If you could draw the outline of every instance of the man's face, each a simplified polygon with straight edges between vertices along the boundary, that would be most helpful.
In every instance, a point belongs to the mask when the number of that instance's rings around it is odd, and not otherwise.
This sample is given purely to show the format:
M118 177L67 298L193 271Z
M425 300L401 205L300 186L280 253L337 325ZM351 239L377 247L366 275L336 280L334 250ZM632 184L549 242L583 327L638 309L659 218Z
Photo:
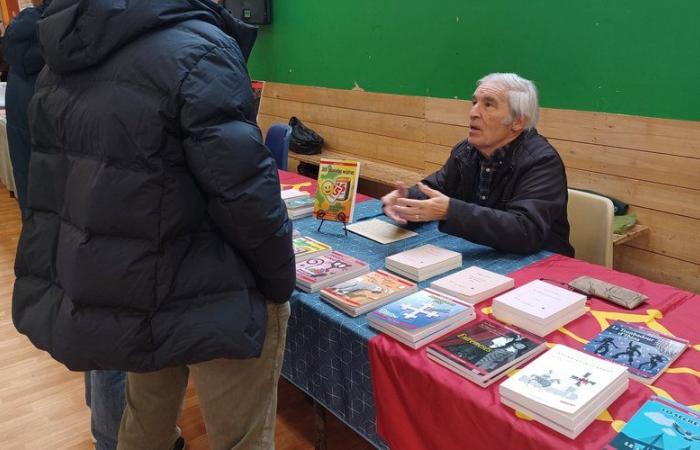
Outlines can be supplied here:
M496 84L490 83L483 83L475 91L472 98L472 107L469 117L470 127L468 141L483 154L489 156L497 149L505 145L517 137L523 129L523 118L513 120L511 116L506 89Z

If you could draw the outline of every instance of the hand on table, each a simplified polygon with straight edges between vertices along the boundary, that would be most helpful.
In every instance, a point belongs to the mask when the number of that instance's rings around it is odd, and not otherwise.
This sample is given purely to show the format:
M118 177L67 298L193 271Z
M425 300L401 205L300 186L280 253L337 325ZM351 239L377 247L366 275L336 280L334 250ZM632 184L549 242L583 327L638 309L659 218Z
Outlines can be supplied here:
M428 222L436 220L444 220L448 217L449 203L449 197L436 190L430 188L422 183L418 182L417 186L422 193L430 198L423 200L418 200L410 199L405 196L396 199L395 203L391 212L399 217L404 221L398 223L406 223L406 221L419 222Z

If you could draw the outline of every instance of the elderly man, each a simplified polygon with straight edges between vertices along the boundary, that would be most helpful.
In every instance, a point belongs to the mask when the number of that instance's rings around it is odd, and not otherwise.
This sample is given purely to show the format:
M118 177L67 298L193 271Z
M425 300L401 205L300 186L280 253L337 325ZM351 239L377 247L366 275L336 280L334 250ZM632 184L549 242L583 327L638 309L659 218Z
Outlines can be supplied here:
M472 99L472 107L469 117L469 138L456 145L442 168L411 189L399 184L396 189L382 198L386 215L401 224L439 220L439 229L443 232L504 251L519 253L531 253L542 249L570 256L575 252L569 242L569 224L567 218L567 181L563 164L557 152L535 129L539 114L537 92L533 83L515 74L495 73L480 79Z

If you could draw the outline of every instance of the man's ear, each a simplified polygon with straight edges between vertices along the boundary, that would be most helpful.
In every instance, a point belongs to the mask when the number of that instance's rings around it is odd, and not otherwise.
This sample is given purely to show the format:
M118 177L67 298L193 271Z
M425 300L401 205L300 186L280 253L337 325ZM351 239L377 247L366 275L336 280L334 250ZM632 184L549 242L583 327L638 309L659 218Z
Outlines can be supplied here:
M527 118L526 116L521 116L516 118L512 121L511 128L512 130L518 133L522 131L524 129Z

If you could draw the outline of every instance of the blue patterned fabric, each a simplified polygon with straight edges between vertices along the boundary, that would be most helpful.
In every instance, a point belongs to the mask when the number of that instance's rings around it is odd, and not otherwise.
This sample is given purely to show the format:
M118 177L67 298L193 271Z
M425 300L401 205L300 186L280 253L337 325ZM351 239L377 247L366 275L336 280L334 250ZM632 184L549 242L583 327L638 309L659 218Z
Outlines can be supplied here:
M292 300L292 314L290 319L282 373L284 377L315 399L362 436L379 448L386 448L376 433L376 418L368 351L369 340L377 334L368 326L365 315L353 318L321 300L318 293L306 293L295 289ZM347 236L343 235L342 223L324 222L321 233L317 232L319 222L312 217L294 221L294 227L305 235L330 245L334 249L369 262L372 270L383 268L385 257L426 243L461 252L463 256L463 267L474 265L502 274L509 273L545 257L551 253L543 251L529 256L504 253L438 232L436 223L429 223L416 230L418 236L391 244L383 245L349 232ZM388 218L381 215L381 203L376 199L357 204L355 214L356 221L374 217L390 222ZM435 277L418 285L423 288L439 277Z

